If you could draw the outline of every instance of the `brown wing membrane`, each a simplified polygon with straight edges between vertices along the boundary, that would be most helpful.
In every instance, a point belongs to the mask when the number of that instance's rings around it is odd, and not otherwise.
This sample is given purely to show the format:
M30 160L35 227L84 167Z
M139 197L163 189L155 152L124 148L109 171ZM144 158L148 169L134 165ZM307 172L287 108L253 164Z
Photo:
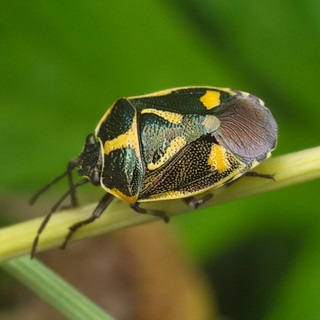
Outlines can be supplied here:
M255 159L259 161L265 158L269 152L275 148L277 137L277 131L278 131L276 122L269 110L261 105L259 101L255 98L250 99L248 98L238 97L237 99L229 100L218 112L218 117L221 122L221 126L214 134L215 137L220 145L224 146L229 150L243 159L248 160Z

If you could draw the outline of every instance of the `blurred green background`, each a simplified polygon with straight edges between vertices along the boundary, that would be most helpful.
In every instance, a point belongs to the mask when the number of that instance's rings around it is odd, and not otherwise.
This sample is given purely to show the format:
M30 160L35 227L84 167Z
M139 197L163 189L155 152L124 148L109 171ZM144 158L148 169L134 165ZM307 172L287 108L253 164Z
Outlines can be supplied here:
M320 55L320 2L313 0L298 1L288 0L236 1L183 0L80 1L0 1L0 131L1 203L16 196L26 198L46 182L64 170L68 160L80 152L86 135L92 132L107 108L119 97L144 94L172 87L195 85L229 87L250 92L262 98L278 120L280 131L278 147L274 155L284 154L318 145L320 113L319 103ZM320 319L320 225L319 180L301 185L175 218L172 222L180 231L184 243L195 259L207 272L215 289L221 314L237 319ZM15 219L7 215L2 204L0 220L13 224ZM95 188L85 188L94 196Z

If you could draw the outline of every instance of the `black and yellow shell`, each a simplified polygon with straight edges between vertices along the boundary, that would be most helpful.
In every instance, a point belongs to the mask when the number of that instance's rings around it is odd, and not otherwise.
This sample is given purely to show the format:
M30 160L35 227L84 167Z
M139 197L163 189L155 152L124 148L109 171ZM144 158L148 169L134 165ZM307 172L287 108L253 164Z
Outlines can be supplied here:
M186 87L162 91L147 95L120 99L107 111L100 121L93 136L87 142L78 160L78 171L81 176L86 176L96 185L100 184L106 191L123 200L131 203L182 198L195 195L210 189L215 189L236 179L270 156L270 152L275 148L277 140L277 124L271 113L264 105L263 101L247 93L224 88L206 87Z

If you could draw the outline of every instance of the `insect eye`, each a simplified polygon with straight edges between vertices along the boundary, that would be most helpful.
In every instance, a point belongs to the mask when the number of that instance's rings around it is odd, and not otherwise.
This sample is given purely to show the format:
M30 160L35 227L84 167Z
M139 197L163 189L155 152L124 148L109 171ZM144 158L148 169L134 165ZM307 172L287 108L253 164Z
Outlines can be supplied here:
M96 143L94 134L89 134L86 139L86 144L94 144Z
M98 172L94 172L94 173L91 177L91 183L96 186L99 186L100 184L100 177Z

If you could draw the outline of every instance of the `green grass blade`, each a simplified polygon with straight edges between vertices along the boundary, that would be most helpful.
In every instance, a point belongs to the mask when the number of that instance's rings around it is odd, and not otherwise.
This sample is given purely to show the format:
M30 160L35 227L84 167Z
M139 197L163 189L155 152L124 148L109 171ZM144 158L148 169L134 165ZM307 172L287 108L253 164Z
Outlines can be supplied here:
M78 291L68 284L60 277L36 259L31 260L28 256L13 259L2 264L2 267L14 277L24 284L33 291L66 316L66 318L73 320L110 320L114 319L99 307L89 300Z

